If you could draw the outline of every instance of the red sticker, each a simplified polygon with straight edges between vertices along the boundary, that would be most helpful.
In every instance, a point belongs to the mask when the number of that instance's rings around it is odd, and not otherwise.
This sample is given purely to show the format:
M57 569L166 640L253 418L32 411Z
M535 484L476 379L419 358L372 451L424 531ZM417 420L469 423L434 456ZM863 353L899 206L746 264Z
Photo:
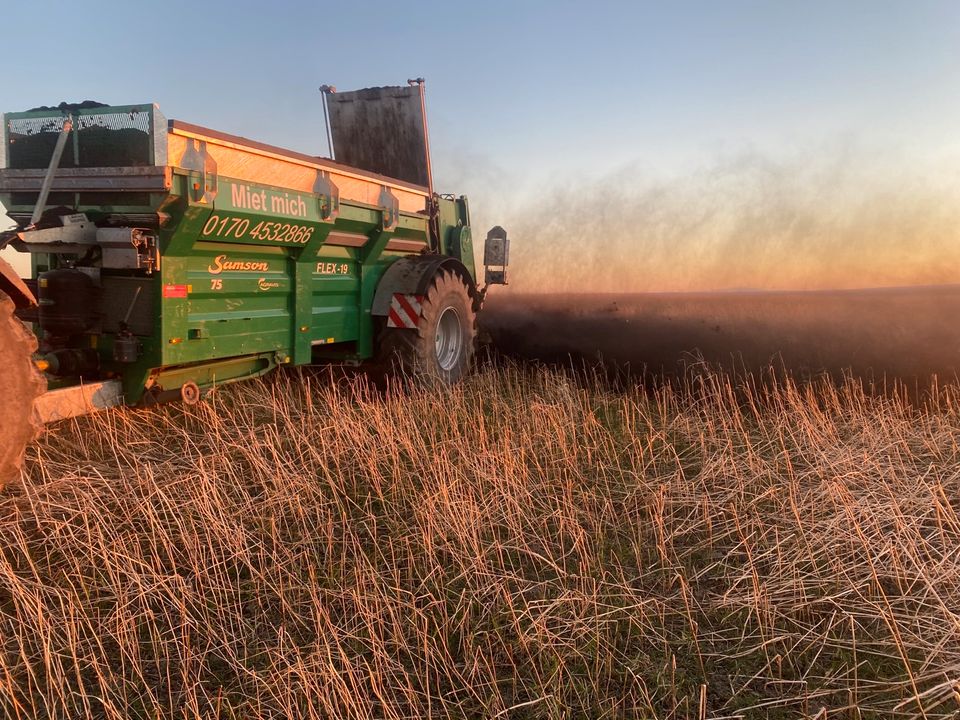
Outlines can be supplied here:
M170 298L185 299L188 295L188 285L183 285L169 284L163 286L163 298Z

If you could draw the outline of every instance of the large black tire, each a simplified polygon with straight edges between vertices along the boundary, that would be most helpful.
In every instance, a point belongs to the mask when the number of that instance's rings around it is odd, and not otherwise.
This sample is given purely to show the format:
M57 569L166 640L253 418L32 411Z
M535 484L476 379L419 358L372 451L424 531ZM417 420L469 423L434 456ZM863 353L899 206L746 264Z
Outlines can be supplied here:
M5 293L0 292L0 490L8 482L18 476L26 446L38 436L41 428L34 406L35 400L46 390L46 382L31 358L37 347L36 337L14 316L15 304Z
M472 366L476 337L476 318L470 288L460 276L450 271L440 271L435 276L421 304L421 316L416 329L391 328L384 325L379 333L378 351L379 367L386 376L402 376L421 383L429 384L438 382L447 385L456 384Z

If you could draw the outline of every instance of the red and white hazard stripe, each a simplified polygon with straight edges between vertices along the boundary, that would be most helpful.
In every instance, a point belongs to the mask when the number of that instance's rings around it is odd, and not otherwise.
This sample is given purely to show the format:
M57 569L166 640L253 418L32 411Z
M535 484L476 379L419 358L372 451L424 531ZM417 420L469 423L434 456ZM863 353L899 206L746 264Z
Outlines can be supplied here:
M412 329L416 328L421 312L421 304L424 296L395 293L392 297L388 318L388 327Z

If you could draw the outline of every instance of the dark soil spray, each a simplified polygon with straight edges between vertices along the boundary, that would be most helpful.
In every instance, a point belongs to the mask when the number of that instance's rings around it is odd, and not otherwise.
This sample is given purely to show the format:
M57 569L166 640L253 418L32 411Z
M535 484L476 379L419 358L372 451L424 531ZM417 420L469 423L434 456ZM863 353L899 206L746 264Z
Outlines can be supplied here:
M482 322L498 349L512 355L555 361L601 360L621 368L670 374L695 361L756 370L773 363L799 374L851 372L864 377L924 382L933 374L952 379L960 366L960 284L960 181L950 169L917 167L840 147L776 162L751 153L723 160L693 176L669 182L645 182L629 169L586 189L570 187L547 193L540 207L518 211L509 227L514 247L511 288L490 294Z
M497 351L513 357L580 366L598 364L630 374L671 375L701 363L733 370L761 371L771 366L804 378L828 372L838 377L848 372L872 382L897 381L925 387L934 376L946 381L955 379L960 368L960 286L921 286L908 288L840 291L569 295L565 294L503 295L490 297L481 317Z

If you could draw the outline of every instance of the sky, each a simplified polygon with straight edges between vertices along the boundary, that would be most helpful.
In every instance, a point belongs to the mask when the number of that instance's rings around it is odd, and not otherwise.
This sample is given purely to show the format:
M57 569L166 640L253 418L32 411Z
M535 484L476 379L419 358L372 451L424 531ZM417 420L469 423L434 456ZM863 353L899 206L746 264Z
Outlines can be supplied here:
M886 207L904 185L916 195L895 222L910 225L917 214L960 196L960 2L919 0L774 1L574 2L395 3L253 2L16 2L4 10L7 69L0 87L0 109L12 111L86 98L114 104L157 102L166 116L314 154L326 152L318 85L331 84L341 89L404 83L410 77L425 76L436 189L470 195L476 224L510 223L521 278L535 282L533 269L546 250L559 249L563 263L608 264L611 252L648 258L659 280L639 282L635 273L620 284L638 289L688 289L717 275L716 256L739 244L732 231L795 237L797 221L823 234L860 223L868 207ZM689 224L684 207L712 219L692 234L681 262L699 271L677 273L669 246L682 239L649 233L650 223ZM754 211L772 195L791 198L780 225L753 227L740 216L714 221L718 215ZM717 281L717 285L764 285L756 272ZM902 281L873 271L847 284ZM941 247L950 233L940 226L925 243ZM752 256L765 244L753 235L742 243ZM811 285L802 271L782 282ZM928 281L950 281L945 271ZM820 251L831 243L817 235Z

